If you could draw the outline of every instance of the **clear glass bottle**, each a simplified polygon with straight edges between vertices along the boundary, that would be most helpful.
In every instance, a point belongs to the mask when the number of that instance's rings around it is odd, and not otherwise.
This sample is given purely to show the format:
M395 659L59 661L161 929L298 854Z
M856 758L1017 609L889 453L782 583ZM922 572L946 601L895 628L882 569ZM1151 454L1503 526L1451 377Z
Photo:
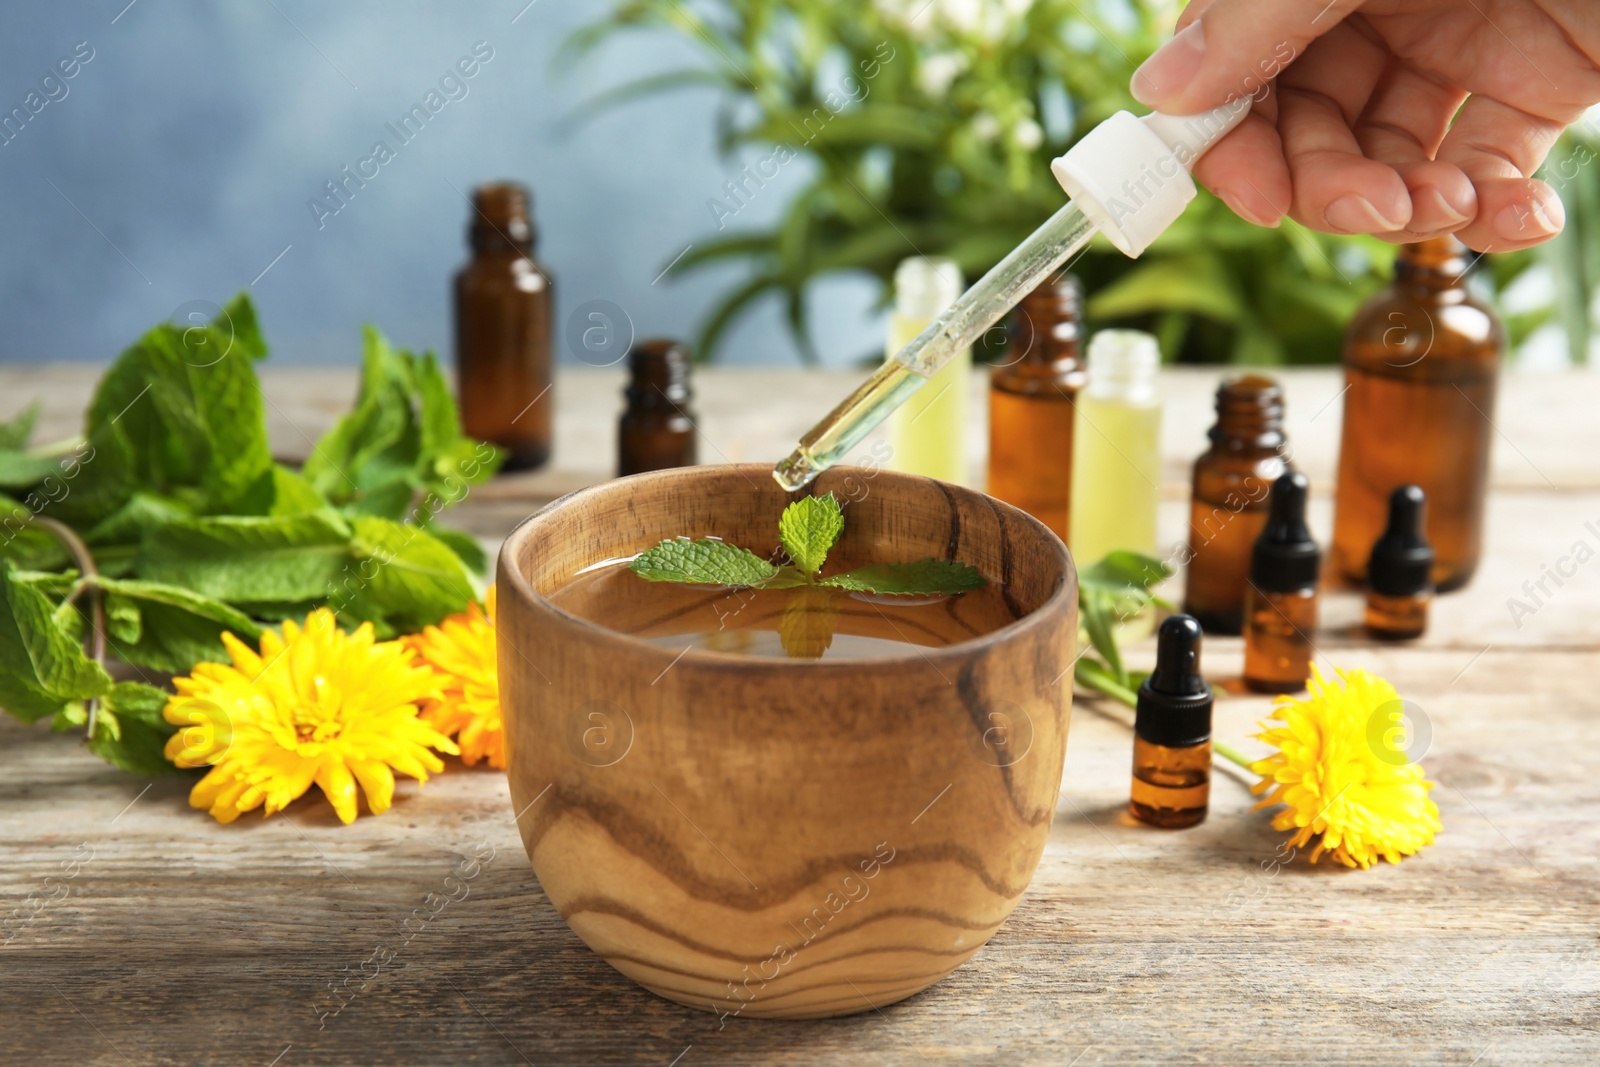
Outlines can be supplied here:
M627 404L618 426L618 476L697 464L697 436L691 411L690 356L685 346L666 338L641 341L629 353L630 382L623 392Z
M1141 685L1137 695L1133 768L1129 810L1134 819L1161 828L1180 828L1196 825L1205 819L1208 810L1211 755L1212 692L1200 673L1199 655L1203 631L1199 623L1188 615L1173 615L1159 627L1156 668Z
M1009 322L1008 362L993 369L990 381L987 493L1032 514L1065 541L1068 535L1071 495L1075 399L1086 378L1079 358L1081 289L1077 280L1069 275L1039 287L1023 299Z
M1160 442L1161 400L1156 380L1161 358L1154 336L1133 330L1104 330L1094 336L1089 345L1087 383L1077 398L1069 541L1079 567L1094 564L1113 550L1127 549L1153 555L1157 553L1156 521L1160 495L1161 463Z
M1427 537L1436 551L1432 580L1440 591L1461 587L1471 578L1481 554L1483 519L1498 372L1506 344L1504 330L1492 310L1469 291L1463 279L1471 260L1469 251L1451 236L1400 247L1393 285L1363 306L1347 329L1343 360L1346 386L1335 504L1333 559L1338 572L1351 580L1364 581L1369 552L1383 529L1391 492L1402 483L1420 485L1428 499Z
M966 436L969 380L972 365L970 349L963 349L904 402L890 417L891 469L930 477L957 484L968 483ZM961 296L964 286L961 270L951 259L917 256L900 262L894 275L894 304L890 319L887 352L890 359Z
M1320 551L1304 522L1309 483L1304 475L1292 470L1278 477L1270 493L1268 520L1254 546L1245 607L1244 630L1245 647L1244 684L1254 692L1291 693L1303 690L1310 675L1317 621Z
M1435 555L1425 536L1426 495L1418 485L1402 485L1390 495L1388 522L1383 534L1373 546L1368 562L1368 590L1365 609L1365 627L1375 638L1394 640L1420 637L1425 631L1434 590L1431 575Z
M1216 394L1217 423L1208 431L1212 446L1197 459L1193 470L1184 610L1196 618L1209 634L1238 634L1242 631L1244 603L1253 546L1266 523L1271 485L1284 472L1283 393L1277 381L1253 374L1224 380Z
M454 290L457 383L463 428L468 435L497 444L506 451L505 470L532 469L548 461L552 442L551 278L532 257L535 239L526 187L507 182L483 185L475 191L473 214L468 231L473 257L456 276Z

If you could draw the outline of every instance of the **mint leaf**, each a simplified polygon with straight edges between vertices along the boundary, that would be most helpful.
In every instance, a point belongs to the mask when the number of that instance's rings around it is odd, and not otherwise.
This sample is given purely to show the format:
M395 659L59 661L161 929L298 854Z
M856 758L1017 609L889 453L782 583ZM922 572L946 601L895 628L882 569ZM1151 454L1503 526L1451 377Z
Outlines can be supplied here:
M100 583L105 593L105 607L113 654L126 662L175 674L188 672L198 661L227 662L228 656L220 634L230 632L249 645L258 643L262 628L247 615L226 604L181 587L140 580L102 579Z
M43 570L65 567L71 562L70 554L58 538L38 526L31 525L34 510L9 497L0 493L0 556L14 562L20 569Z
M779 568L751 552L712 538L694 540L681 537L663 541L640 555L629 565L630 570L648 580L749 587L759 585L779 575Z
M815 586L806 586L788 598L778 622L778 634L786 655L793 658L821 658L831 646L839 616L834 601L838 594Z
M365 328L362 379L354 408L323 436L304 466L305 477L331 502L351 514L365 514L396 520L408 517L425 526L437 512L460 501L471 487L493 475L503 457L495 447L464 436L449 385L431 352L419 356L392 346L374 326ZM412 501L420 491L429 496L414 508Z
M139 489L158 495L191 494L199 511L224 512L271 464L260 391L253 365L260 341L249 299L241 295L211 325L158 324L125 351L102 378L86 418L86 453L71 492L53 512L84 527L107 516Z
M419 482L414 473L421 451L421 438L411 405L409 369L404 358L374 326L364 327L363 369L355 406L321 437L303 467L304 476L331 502L353 513L377 514L394 519L402 517Z
M1102 559L1079 572L1079 589L1092 588L1119 595L1127 592L1131 588L1140 592L1147 592L1149 588L1171 577L1174 572L1164 561L1129 550L1114 550Z
M256 602L324 601L351 564L351 529L338 515L326 510L302 515L273 517L218 517L177 521L149 530L142 544L135 569L141 577L160 583L188 588L203 596L244 607Z
M149 529L179 520L193 518L194 514L190 507L174 498L136 492L116 510L96 524L83 535L86 543L92 547L129 544L138 544Z
M474 536L463 531L437 526L432 526L427 530L433 537L446 545L474 575L483 576L488 573L489 555Z
M30 488L53 476L60 477L61 469L58 457L39 455L16 450L0 449L0 488L18 490Z
M41 403L36 400L18 416L6 422L0 422L0 450L25 450L41 410Z
M800 571L809 576L814 575L821 569L829 551L842 533L844 521L840 506L831 492L823 496L807 496L790 503L784 510L779 522L779 535L781 544Z
M95 754L122 769L143 776L157 776L177 773L178 769L164 755L165 743L179 728L163 719L163 711L169 699L169 693L141 683L125 682L114 685L102 699L96 716L95 735L88 739L87 746ZM53 727L62 728L62 720L59 716ZM82 725L69 721L68 727Z
M361 610L373 611L403 632L414 632L441 621L445 616L463 611L476 597L469 571L455 551L423 529L372 516L354 519L356 564L350 568L359 582L352 603L361 618Z
M111 687L111 678L100 665L89 658L75 638L57 621L54 604L41 589L18 574L9 561L0 561L0 707L29 723L57 712L67 702L99 696Z
M853 591L902 595L953 595L983 587L988 582L974 567L954 561L927 559L915 562L871 564L822 580L821 585Z

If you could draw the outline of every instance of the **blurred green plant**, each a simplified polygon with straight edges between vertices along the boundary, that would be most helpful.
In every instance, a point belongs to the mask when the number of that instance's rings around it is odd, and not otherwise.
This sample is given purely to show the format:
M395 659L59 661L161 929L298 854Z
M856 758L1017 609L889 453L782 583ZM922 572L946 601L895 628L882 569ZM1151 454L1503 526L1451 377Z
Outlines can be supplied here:
M950 256L975 279L1062 205L1048 162L1113 111L1140 108L1126 90L1132 70L1166 37L1181 5L1171 0L721 0L621 0L606 18L581 29L566 44L569 63L627 30L669 30L695 43L710 62L626 83L589 101L580 115L675 88L712 87L721 92L716 121L721 151L747 167L708 206L720 232L700 241L672 268L675 274L736 260L747 264L747 274L709 311L695 350L710 359L732 320L769 292L780 294L804 358L816 360L806 329L807 289L831 271L866 270L888 285L897 262L911 254ZM1393 249L1372 239L1322 236L1288 221L1277 231L1250 226L1205 192L1187 214L1137 262L1099 240L1073 267L1092 295L1086 308L1091 324L1135 326L1155 331L1169 360L1268 363L1335 361L1344 322L1387 275ZM780 170L802 166L806 179L771 229L739 228L738 217Z

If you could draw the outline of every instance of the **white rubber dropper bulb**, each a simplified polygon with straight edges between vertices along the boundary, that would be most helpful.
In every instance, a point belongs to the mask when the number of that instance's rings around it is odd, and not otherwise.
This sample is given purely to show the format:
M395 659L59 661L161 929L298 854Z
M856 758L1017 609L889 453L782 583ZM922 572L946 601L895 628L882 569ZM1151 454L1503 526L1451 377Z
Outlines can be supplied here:
M1202 114L1180 116L1155 113L1139 118L1123 110L1104 120L1052 163L1052 172L1069 196L1121 252L1136 258L1179 217L1197 191L1190 173L1197 159L1246 118L1254 100L1246 95Z

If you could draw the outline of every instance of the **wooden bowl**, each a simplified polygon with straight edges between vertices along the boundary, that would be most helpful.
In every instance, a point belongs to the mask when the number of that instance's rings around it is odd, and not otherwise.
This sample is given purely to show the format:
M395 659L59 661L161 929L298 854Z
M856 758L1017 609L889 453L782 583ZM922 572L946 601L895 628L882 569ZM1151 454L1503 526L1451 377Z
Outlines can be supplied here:
M498 574L499 665L511 793L524 843L545 893L578 936L619 971L663 997L730 1016L812 1018L868 1011L919 992L957 968L989 939L1018 903L1040 860L1057 800L1067 739L1076 626L1076 574L1063 543L1031 516L980 493L912 475L837 467L814 486L845 501L846 528L835 554L854 560L960 559L998 583L1017 621L973 640L887 659L794 660L665 647L601 627L555 608L545 597L584 567L638 553L665 537L713 535L765 554L776 546L776 520L789 498L762 465L679 468L619 479L566 496L515 529L501 550Z

